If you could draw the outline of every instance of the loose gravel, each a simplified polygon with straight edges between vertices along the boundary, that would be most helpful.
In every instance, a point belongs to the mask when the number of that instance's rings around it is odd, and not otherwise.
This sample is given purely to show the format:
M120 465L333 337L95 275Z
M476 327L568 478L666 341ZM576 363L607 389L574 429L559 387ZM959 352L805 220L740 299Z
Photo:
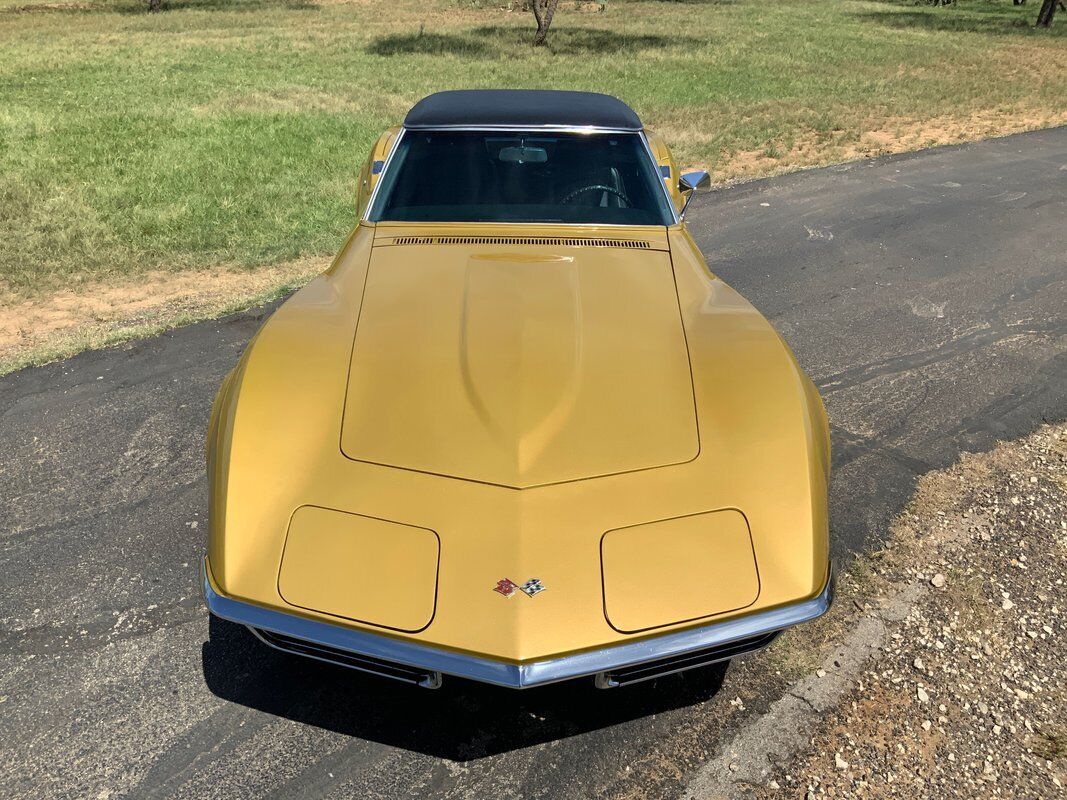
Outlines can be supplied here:
M874 558L856 565L852 581L877 591L887 586L918 585L923 589L908 615L888 628L884 645L832 711L821 716L807 747L771 771L763 784L746 792L753 797L996 798L1055 798L1067 796L1067 640L1063 637L1067 602L1067 426L1046 427L1021 442L1001 445L990 453L965 458L951 469L924 478L915 501L896 527L890 544ZM873 611L877 601L857 604L857 616Z

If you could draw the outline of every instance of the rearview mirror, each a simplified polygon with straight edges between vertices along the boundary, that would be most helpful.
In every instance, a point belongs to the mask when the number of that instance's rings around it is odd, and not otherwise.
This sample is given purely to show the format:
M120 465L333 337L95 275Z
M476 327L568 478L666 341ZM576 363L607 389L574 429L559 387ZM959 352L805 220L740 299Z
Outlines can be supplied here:
M679 188L685 196L685 202L679 215L680 219L684 219L686 210L692 198L697 190L702 190L710 188L711 182L710 174L705 171L695 171L681 174L679 181Z
M505 147L500 150L498 156L499 160L506 163L514 163L518 164L531 163L546 163L548 159L547 149L539 147L529 147L524 144L522 146L516 147Z

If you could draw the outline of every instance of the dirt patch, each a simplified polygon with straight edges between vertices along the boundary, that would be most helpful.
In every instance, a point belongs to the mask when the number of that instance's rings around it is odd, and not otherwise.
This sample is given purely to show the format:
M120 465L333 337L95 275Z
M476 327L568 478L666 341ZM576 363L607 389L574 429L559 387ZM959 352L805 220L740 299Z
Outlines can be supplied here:
M31 13L61 11L82 11L94 8L94 4L86 2L68 2L66 3L39 3L14 6L7 9L10 13Z
M100 346L126 338L123 334L135 335L200 318L207 318L264 300L301 284L328 266L328 259L314 258L249 270L227 269L175 273L151 272L134 282L79 285L76 291L64 291L40 298L18 302L0 303L0 375L22 366L64 356L86 347Z
M790 142L771 141L758 150L745 150L724 154L722 159L711 165L716 180L727 181L778 174L802 168L912 151L930 147L954 144L1067 124L1067 110L1035 109L1022 112L1011 110L992 110L976 112L964 117L946 116L923 120L900 118L871 120L868 127L857 130L812 131ZM678 138L698 139L689 131ZM667 138L671 138L670 130L666 130Z

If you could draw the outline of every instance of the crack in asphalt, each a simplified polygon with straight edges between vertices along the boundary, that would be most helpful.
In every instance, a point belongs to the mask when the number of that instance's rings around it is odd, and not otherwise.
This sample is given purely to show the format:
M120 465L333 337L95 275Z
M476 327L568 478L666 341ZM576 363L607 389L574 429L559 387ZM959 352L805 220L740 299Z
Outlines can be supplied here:
M1051 320L1044 325L1005 324L968 332L929 349L892 357L868 364L864 364L815 380L816 385L824 396L887 376L900 374L941 362L983 347L993 346L1002 341L1022 335L1027 336L1058 335L1067 334L1067 321Z
M263 796L260 800L311 800L325 796L330 789L334 789L346 779L362 772L372 765L387 759L393 751L385 746L353 738L334 751L313 762L269 793Z
M873 455L893 462L918 476L930 470L932 466L929 462L911 455L889 445L888 441L892 439L892 435L881 435L867 436L853 433L842 428L831 425L831 435L833 443L832 465L834 469L843 467L860 458Z
M110 644L149 635L161 630L166 630L201 620L203 616L202 601L197 594L174 602L157 606L131 607L118 611L101 611L94 618L66 623L47 622L29 627L0 629L0 656L31 655L53 655L62 651L75 652L97 650ZM185 615L171 616L176 611L187 611Z
M181 734L126 795L144 800L157 800L174 796L175 792L189 780L199 775L206 765L233 753L241 746L254 738L258 733L274 723L272 718L241 706L231 704L219 707ZM225 732L220 739L219 731Z

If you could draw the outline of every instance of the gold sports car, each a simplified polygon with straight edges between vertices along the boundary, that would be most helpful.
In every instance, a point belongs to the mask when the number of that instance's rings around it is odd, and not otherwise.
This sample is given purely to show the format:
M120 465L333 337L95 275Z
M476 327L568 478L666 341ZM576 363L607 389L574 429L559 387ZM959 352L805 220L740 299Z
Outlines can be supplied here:
M828 427L820 397L779 335L753 307L710 271L682 220L689 197L709 183L706 173L679 175L670 151L625 103L604 95L570 91L448 91L426 97L376 142L359 177L358 223L328 271L291 297L263 326L218 391L207 434L211 529L202 585L211 614L245 625L272 647L433 688L448 674L518 689L585 676L601 687L622 685L722 660L766 646L781 630L822 615L832 600L827 521Z

